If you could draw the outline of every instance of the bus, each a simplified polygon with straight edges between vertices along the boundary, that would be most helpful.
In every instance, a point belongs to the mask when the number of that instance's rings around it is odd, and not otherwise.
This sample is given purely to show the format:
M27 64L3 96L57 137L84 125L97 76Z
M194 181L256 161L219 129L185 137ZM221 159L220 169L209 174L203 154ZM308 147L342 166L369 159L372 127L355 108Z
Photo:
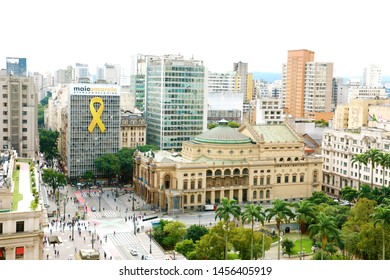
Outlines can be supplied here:
M206 211L214 211L216 210L216 206L211 204L207 204L203 206L203 210Z

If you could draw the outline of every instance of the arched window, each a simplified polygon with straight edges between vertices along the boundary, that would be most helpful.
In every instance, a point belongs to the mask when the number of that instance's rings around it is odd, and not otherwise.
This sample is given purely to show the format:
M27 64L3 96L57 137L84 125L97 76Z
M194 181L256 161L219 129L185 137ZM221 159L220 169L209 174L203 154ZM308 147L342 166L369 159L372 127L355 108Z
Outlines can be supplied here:
M240 175L240 171L237 167L235 170L234 168L233 174L236 175Z
M260 197L258 198L263 199L264 197L264 192L262 189L260 192Z
M219 168L218 170L215 171L215 175L217 176L221 176L222 172Z
M195 180L191 180L191 189L195 189Z
M202 202L202 195L200 194L198 194L198 197L197 202L200 203Z
M300 177L300 182L304 182L305 178L303 177L305 177L303 172L302 174L301 172Z
M316 183L318 179L318 172L319 171L315 170L313 172L313 182Z
M201 189L202 187L202 179L199 179L198 182L198 189Z
M242 173L245 175L248 175L249 173L249 172L248 168L244 168Z
M193 204L194 202L194 197L196 196L192 195L190 197L190 203Z
M224 175L226 176L230 176L231 174L231 170L230 169L226 169L225 171L224 169Z
M187 204L187 196L185 196L187 195L183 196L183 203L186 204Z
M212 171L211 170L207 170L206 172L206 176L212 176Z
M183 183L183 188L185 191L188 187L188 180L184 180Z
M169 175L165 175L164 179L165 185L165 189L169 189L170 187L170 176Z
M253 191L253 199L257 199L257 191Z
M280 158L279 161L282 162L285 160L282 158Z
M267 199L270 198L270 191L268 189L266 192L266 197Z

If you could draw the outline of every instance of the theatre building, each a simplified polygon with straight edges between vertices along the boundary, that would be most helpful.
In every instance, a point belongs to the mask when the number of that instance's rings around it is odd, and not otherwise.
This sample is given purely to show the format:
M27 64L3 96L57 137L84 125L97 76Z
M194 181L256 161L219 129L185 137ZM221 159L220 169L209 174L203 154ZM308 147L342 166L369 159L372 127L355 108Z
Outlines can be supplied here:
M218 204L223 197L236 200L241 204L247 203L268 204L274 199L281 199L287 201L298 201L311 196L312 192L321 190L320 179L322 175L322 160L320 156L305 155L303 138L295 133L287 124L275 125L260 125L244 124L238 130L228 126L226 120L221 120L218 126L199 135L191 141L184 142L181 152L168 151L148 152L144 153L136 152L134 158L134 174L133 178L136 193L144 197L147 202L161 208L169 213L178 213L188 209L200 209L206 204Z

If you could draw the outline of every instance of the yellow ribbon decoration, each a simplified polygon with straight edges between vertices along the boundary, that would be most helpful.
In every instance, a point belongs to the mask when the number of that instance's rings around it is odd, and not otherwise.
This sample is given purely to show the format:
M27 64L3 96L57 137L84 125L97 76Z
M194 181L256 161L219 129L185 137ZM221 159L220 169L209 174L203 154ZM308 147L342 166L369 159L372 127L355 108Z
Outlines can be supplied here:
M91 134L92 133L96 125L98 125L100 129L100 130L103 134L106 129L100 117L101 117L102 114L104 109L104 105L103 101L101 97L95 97L91 99L90 104L90 110L93 117L93 118L89 126L88 125L88 130ZM100 106L97 112L94 106L95 103L99 103L101 105Z

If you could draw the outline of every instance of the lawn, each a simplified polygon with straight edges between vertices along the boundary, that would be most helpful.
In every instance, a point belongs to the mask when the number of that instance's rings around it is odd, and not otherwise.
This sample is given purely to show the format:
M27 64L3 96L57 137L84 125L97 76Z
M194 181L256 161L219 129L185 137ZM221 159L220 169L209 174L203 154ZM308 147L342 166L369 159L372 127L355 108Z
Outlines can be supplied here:
M12 211L16 211L18 208L18 202L22 200L23 199L23 195L19 193L19 180L20 170L15 170L13 173L14 189L12 201Z

